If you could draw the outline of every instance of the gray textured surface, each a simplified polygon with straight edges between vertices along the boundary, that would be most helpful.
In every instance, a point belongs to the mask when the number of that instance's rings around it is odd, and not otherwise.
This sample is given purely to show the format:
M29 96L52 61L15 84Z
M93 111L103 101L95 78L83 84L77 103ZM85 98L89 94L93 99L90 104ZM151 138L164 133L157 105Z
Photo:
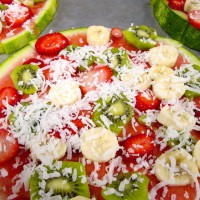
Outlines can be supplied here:
M59 0L59 8L56 14L54 19L42 34L48 33L50 30L59 31L69 29L73 27L82 27L92 25L103 25L109 27L119 27L123 29L128 27L132 23L139 25L143 24L150 26L154 28L158 31L158 35L167 36L162 30L159 26L156 20L153 15L152 6L149 5L149 0ZM0 55L0 63L8 57L5 55ZM200 54L194 51L196 55L200 55Z

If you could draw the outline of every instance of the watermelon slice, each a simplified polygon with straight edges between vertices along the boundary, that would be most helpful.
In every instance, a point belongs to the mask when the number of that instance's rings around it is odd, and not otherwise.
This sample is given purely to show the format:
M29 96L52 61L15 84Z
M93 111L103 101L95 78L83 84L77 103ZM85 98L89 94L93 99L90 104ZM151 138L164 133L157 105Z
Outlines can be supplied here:
M0 54L7 53L5 54L10 54L23 47L28 44L28 42L36 38L46 27L53 19L53 17L58 7L58 0L44 0L46 1L36 2L34 7L32 8L31 8L34 14L34 17L30 24L31 24L31 31L27 29L24 29L20 27L15 30L15 34L9 37L8 34L6 37L6 32L3 31L0 35Z
M200 35L200 30L197 29L190 24L186 13L182 11L176 10L173 9L168 6L168 1L166 0L151 0L151 2L150 2L153 6L153 10L155 17L163 30L171 37L174 39L179 41L185 45L192 49L199 50L200 50L200 39L199 41Z

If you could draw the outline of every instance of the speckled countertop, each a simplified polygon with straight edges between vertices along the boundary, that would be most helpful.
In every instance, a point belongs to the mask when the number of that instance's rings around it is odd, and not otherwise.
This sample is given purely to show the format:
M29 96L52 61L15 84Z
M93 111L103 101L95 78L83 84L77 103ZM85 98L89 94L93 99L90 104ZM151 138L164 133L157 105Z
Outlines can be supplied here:
M91 25L103 25L107 27L119 27L123 29L129 27L133 23L137 25L141 25L143 24L154 28L158 31L158 35L167 36L162 30L159 26L153 14L152 7L149 3L149 0L59 0L59 7L54 19L45 30L42 34L48 33L50 30L57 31L65 30L69 29L73 27L85 27ZM9 56L6 55L0 55L0 63L4 60ZM193 51L196 55L200 56L200 52Z

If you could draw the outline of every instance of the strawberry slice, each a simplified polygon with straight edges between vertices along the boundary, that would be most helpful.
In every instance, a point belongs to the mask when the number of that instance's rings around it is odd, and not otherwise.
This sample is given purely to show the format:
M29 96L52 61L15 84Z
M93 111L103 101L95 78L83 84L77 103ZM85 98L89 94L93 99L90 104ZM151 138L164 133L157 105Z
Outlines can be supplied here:
M79 113L78 117L70 122L74 123L77 127L78 129L79 130L84 127L86 126L86 125L82 119L84 119L81 117L86 117L91 119L92 111L93 110L81 110Z
M31 58L29 59L23 63L24 65L29 64L36 65L40 67L41 68L43 68L45 65L43 61L39 59L35 58Z
M148 154L152 153L152 152L154 148L154 140L152 136L145 134L138 134L140 135L132 136L126 139L123 143L124 148L127 156L128 153L130 159L134 157L143 156L144 154Z
M18 141L7 131L3 129L0 129L0 144L2 148L1 147L0 156L0 163L2 163L9 160L10 159L16 155L18 151L19 147Z
M14 1L12 0L0 0L0 3L5 4L10 4Z
M8 26L10 26L14 28L20 27L25 22L34 16L30 8L23 4L16 4L14 5L9 5L8 8L5 13L5 20Z
M160 105L161 101L157 98L154 96L153 91L152 93L149 89L148 91L143 93L141 92L140 91L136 97L136 103L135 107L139 110L141 111L145 111L149 109L158 109Z
M116 27L114 28L112 28L111 31L111 36L116 39L119 38L123 37L123 33L121 29Z
M200 29L200 10L194 10L188 13L188 19L191 25L197 29Z
M169 3L168 4L170 8L177 10L183 11L185 2L185 0L169 0Z
M0 90L0 107L1 115L3 114L2 111L2 110L6 108L6 107L3 102L5 102L7 99L8 104L13 106L14 105L18 104L16 103L20 101L21 97L16 89L12 87L6 87Z
M36 50L39 54L44 55L48 55L52 56L56 55L63 49L67 46L69 45L69 40L63 35L60 33L56 32L54 33L50 33L43 36L38 39L35 45Z
M113 74L112 70L107 66L100 66L102 67L97 67L93 68L89 71L84 74L81 78L81 89L83 94L85 94L90 91L95 90L97 85L103 82L111 82L112 80L111 78Z
M195 104L196 107L195 112L195 116L199 118L200 118L200 97L195 97L193 100Z

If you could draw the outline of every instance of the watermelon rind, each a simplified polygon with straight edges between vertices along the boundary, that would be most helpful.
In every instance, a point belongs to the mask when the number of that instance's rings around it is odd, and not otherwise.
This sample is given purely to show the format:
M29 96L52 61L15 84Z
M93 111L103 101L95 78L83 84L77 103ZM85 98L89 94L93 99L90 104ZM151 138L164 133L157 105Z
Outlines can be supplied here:
M186 46L192 49L196 50L200 50L200 39L199 41L200 35L200 30L197 29L191 25L188 21L187 14L181 11L176 10L172 9L168 6L168 1L166 0L151 0L151 4L153 5L153 9L154 15L162 29L171 37L174 39L179 41Z
M0 44L0 54L7 53L5 54L10 54L23 47L28 44L28 42L36 38L46 27L53 19L55 13L58 7L58 0L46 0L46 1L43 8L35 17L35 25L33 33L27 30L26 29L21 32L20 33L8 38L3 39Z

